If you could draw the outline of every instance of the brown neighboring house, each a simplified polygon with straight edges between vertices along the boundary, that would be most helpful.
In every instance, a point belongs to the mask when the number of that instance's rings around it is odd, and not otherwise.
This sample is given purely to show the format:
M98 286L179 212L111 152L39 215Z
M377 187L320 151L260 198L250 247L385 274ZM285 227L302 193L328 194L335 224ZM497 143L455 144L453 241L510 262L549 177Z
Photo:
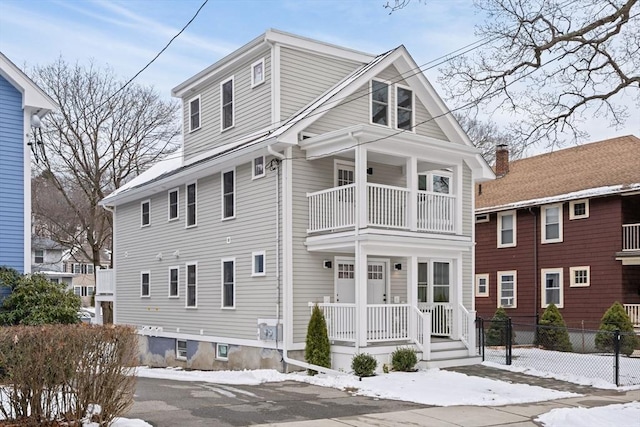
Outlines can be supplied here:
M504 307L508 315L518 321L533 321L551 301L558 306L569 327L597 328L605 311L615 301L622 302L638 328L640 321L640 138L630 135L587 144L511 162L506 147L498 147L496 159L496 180L476 185L476 294L475 301L478 315L489 319L498 307Z

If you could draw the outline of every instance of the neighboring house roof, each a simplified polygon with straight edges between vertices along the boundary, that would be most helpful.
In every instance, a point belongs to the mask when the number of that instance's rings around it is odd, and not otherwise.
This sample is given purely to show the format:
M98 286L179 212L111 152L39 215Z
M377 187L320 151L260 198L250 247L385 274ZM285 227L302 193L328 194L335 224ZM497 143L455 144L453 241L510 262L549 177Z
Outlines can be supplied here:
M34 250L38 249L55 250L64 250L65 248L57 242L45 237L33 236L31 245Z
M43 117L49 112L58 108L56 102L50 97L23 72L0 51L0 74L19 90L23 95L23 108L27 108L35 110L39 117Z
M481 190L476 191L476 212L480 213L524 207L569 200L633 191L640 191L640 139L633 135L627 135L556 151L510 162L508 174L500 178L481 184Z

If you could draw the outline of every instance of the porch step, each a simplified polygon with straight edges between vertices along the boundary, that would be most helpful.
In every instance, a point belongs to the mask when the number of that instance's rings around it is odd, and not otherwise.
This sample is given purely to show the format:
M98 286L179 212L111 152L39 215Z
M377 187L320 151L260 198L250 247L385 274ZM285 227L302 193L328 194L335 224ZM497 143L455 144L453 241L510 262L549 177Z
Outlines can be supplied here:
M419 367L430 368L436 367L440 368L476 364L482 362L481 357L470 357L467 348L461 341L445 339L439 340L432 340L431 347L431 357L429 361L424 360L420 361L418 365Z
M471 357L467 356L467 357L456 358L450 359L434 360L426 361L419 361L417 365L417 369L441 368L445 368L459 366L464 366L473 365L477 364L482 363L482 356L475 356Z

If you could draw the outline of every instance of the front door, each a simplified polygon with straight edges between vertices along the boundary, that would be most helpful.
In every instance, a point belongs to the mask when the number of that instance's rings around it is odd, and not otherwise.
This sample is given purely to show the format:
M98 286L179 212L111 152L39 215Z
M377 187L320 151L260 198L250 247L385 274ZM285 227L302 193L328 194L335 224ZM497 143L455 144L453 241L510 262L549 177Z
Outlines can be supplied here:
M369 262L367 274L367 304L385 304L387 301L386 288L386 264L383 262ZM336 294L335 299L336 303L355 303L355 275L354 271L355 265L353 261L338 260L337 265Z

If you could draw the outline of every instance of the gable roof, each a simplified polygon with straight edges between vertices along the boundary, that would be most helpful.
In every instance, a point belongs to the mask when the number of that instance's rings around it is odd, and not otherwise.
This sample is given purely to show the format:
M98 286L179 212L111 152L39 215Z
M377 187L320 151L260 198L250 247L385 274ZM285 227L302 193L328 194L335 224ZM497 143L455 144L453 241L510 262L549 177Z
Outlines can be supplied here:
M504 177L481 184L481 192L476 190L476 212L485 212L537 205L561 201L619 193L629 191L640 191L640 139L632 134L591 143L510 162L509 171Z
M10 60L0 51L0 75L6 79L18 90L23 94L22 107L37 111L36 112L42 118L45 114L58 108L56 102L50 97Z

